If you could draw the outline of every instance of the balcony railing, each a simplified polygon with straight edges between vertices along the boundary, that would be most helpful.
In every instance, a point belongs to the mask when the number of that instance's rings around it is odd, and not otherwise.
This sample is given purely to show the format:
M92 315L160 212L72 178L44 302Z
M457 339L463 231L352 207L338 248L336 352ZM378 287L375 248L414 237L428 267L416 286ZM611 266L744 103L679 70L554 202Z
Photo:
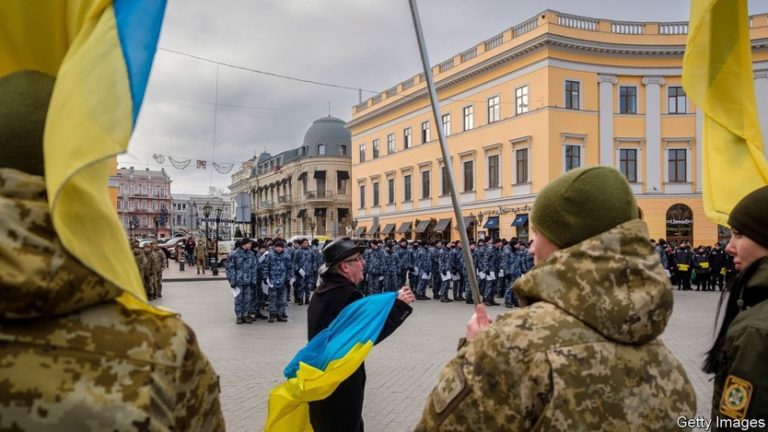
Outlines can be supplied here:
M271 201L261 201L260 206L261 209L270 209L274 207L274 203Z
M334 197L334 192L330 190L321 190L319 191L309 191L305 192L304 196L305 200L314 201L321 201L332 200Z

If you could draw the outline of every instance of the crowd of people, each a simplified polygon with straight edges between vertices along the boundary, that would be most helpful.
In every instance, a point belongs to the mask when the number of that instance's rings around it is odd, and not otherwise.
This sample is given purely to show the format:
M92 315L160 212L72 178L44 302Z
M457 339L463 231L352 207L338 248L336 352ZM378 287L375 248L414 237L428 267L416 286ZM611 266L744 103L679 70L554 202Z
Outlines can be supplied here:
M148 300L152 301L158 298L162 298L162 277L163 271L167 266L167 259L165 254L154 241L146 243L141 247L139 241L133 239L131 246L135 260L141 276L146 294Z
M668 243L663 239L659 239L658 242L652 241L669 276L672 284L676 286L678 290L692 290L692 285L696 285L696 291L715 291L716 287L720 292L724 288L725 282L735 271L733 257L726 252L720 243L716 242L713 246L704 246L700 245L693 249L688 241L682 241L678 246L673 242Z

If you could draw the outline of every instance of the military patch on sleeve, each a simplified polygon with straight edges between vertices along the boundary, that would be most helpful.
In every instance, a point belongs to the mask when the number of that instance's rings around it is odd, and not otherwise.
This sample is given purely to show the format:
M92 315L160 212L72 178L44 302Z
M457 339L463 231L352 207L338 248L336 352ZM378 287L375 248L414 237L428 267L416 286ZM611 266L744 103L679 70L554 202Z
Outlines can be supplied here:
M723 393L720 401L719 408L720 413L734 419L744 419L748 408L753 391L753 387L750 382L730 374L726 380Z
M432 401L436 414L440 415L450 406L452 405L454 401L458 402L466 395L467 381L460 366L453 364L448 370L432 393Z

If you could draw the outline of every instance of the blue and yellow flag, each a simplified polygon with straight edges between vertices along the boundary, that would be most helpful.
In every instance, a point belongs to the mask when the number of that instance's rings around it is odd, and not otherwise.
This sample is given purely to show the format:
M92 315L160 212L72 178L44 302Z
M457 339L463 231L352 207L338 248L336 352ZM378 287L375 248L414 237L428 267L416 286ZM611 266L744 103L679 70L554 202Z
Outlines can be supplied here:
M311 431L308 402L321 400L331 395L338 386L360 367L379 336L396 298L396 293L385 293L365 297L348 305L326 329L319 333L303 348L299 351L284 370L287 381L273 389L270 393L265 431L270 432L290 432Z
M704 115L703 136L703 195L705 211L708 218L717 223L726 225L731 210L746 194L768 183L768 164L765 159L756 103L748 19L747 0L691 0L691 9L688 38L683 63L683 83L686 92L702 110Z
M0 4L0 79L27 74L46 77L53 85L43 133L44 172L52 222L65 248L87 266L125 291L119 300L128 307L163 313L148 305L140 277L124 231L108 196L108 177L115 156L126 151L142 102L155 52L166 4L165 0L100 0L58 1L3 0Z

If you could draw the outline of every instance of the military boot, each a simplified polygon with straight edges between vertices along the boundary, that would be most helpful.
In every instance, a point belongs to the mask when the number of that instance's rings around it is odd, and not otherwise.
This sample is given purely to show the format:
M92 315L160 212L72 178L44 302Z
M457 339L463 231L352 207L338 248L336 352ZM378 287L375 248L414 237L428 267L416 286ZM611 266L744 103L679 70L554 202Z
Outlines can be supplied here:
M269 316L268 321L269 323L273 323L277 320L276 315L270 313Z

